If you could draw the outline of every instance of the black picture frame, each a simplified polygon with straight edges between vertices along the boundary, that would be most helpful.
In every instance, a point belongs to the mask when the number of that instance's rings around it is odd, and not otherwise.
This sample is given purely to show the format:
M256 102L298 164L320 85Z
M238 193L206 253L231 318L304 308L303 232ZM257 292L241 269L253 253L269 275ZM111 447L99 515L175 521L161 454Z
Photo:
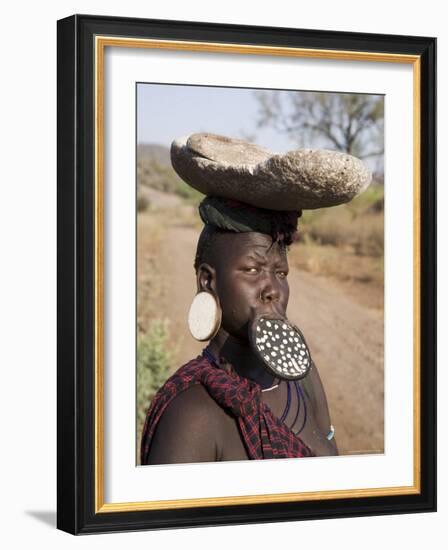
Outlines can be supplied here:
M58 420L57 527L72 534L254 523L436 511L436 163L436 38L248 26L81 15L75 15L58 21L58 106L58 203L58 349L57 416ZM95 237L100 221L96 218L95 193L95 40L97 36L257 46L412 56L419 66L420 131L418 136L420 217L420 255L418 259L420 287L419 345L419 417L420 435L417 449L420 461L418 490L412 493L313 500L155 509L101 509L101 488L98 484L96 411L103 405L97 400L95 363L98 359L95 336L97 330L95 312L98 306L96 261L98 252Z

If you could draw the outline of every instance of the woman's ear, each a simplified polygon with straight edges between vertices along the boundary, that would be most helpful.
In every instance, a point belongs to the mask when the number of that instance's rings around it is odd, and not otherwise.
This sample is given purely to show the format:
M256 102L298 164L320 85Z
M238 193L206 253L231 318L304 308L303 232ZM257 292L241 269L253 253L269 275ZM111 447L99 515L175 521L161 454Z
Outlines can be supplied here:
M206 263L202 263L198 268L196 276L197 280L197 292L206 291L216 294L216 273L215 269Z

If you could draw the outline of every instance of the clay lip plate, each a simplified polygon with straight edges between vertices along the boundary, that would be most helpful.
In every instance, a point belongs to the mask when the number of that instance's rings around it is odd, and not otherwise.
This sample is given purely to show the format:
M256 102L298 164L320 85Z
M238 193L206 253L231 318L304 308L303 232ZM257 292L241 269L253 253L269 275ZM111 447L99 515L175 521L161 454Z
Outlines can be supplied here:
M269 373L277 378L285 380L300 380L307 376L311 367L312 362L311 353L304 337L299 328L284 317L271 315L259 315L252 324L252 328L250 332L249 337L252 346L262 361L264 366ZM306 354L308 357L309 362L307 367L303 373L295 374L286 373L284 372L280 373L264 359L263 352L259 349L256 341L257 337L257 329L262 321L271 321L286 324L288 328L294 331L298 334L306 348Z

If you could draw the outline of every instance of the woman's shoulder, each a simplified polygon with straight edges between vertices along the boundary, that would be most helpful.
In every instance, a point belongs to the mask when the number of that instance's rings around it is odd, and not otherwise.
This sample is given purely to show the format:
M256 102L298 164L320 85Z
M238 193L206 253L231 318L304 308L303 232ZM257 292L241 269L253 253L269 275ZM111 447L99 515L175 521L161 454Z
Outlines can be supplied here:
M217 459L221 439L220 435L223 427L223 413L218 405L207 392L206 388L199 383L195 383L177 394L170 401L160 418L155 429L154 439L151 445L151 451L145 462L149 464L213 461Z
M174 417L179 424L186 424L211 428L216 427L223 420L224 411L212 397L204 386L200 382L190 386L178 394L171 402L165 413Z

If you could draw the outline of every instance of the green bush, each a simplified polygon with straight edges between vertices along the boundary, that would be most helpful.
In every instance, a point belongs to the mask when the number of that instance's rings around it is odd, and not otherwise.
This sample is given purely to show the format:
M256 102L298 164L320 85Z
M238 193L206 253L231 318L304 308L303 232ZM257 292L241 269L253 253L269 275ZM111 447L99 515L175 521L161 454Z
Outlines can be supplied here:
M355 211L358 213L363 212L379 201L384 200L384 185L372 184L364 191L350 202L346 204L350 209Z
M168 319L154 319L150 325L148 332L138 338L137 347L137 413L138 433L140 433L150 402L159 388L160 388L168 377L174 358L175 351L169 339Z
M181 180L180 180L176 189L175 193L183 199L190 204L198 205L204 197L204 195Z
M150 205L150 203L149 198L142 194L138 194L137 197L137 212L142 212L147 210Z

